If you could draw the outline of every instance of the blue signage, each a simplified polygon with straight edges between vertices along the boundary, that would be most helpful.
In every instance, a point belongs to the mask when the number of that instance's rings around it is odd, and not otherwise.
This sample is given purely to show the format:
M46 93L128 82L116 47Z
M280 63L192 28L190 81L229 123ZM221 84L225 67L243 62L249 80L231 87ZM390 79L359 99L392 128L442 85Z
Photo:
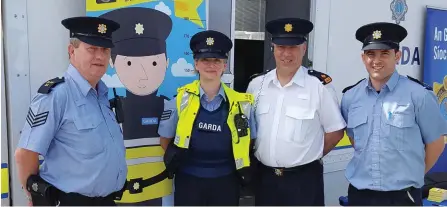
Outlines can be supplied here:
M434 92L440 105L440 111L447 120L447 46L447 20L447 10L444 10L432 8L427 8L426 13L425 38L425 42L423 72L423 81L433 87ZM429 172L447 172L447 150L445 150L435 165Z

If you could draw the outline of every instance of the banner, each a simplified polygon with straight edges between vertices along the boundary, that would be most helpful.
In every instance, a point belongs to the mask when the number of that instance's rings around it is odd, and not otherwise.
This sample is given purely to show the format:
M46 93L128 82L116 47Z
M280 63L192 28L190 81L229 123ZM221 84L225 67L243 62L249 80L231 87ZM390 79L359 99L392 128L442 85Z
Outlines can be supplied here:
M423 82L433 87L433 91L437 97L440 105L440 111L447 120L447 20L447 10L432 8L427 8L426 13L425 38L425 42L423 74ZM430 172L447 172L447 150L446 149Z
M172 194L173 190L173 181L163 177L162 173L165 169L163 158L164 151L160 146L160 141L158 133L158 125L161 119L166 118L168 114L163 114L164 105L173 98L176 93L177 88L193 81L198 77L194 70L194 62L189 45L190 39L196 33L207 29L207 9L206 0L86 0L86 10L88 16L100 17L114 20L120 24L120 28L112 35L116 46L111 50L112 55L108 70L102 79L109 88L109 99L115 98L115 90L117 96L121 96L124 114L124 121L122 125L126 148L126 158L128 169L128 184L121 201L116 201L118 205L172 206L173 202Z

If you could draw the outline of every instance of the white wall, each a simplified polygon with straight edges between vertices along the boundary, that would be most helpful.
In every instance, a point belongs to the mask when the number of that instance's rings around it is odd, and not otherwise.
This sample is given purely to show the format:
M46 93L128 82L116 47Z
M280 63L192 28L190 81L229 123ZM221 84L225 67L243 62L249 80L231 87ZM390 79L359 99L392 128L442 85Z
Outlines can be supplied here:
M61 20L68 17L85 15L85 1L81 0L47 0L43 1L29 0L2 0L4 14L2 13L4 29L6 86L8 90L6 92L7 99L9 144L10 147L9 156L13 157L20 135L20 131L24 124L29 104L31 99L36 93L41 84L47 80L63 74L67 67L68 62L67 45L69 37L69 32L60 24ZM12 158L10 164L11 172L11 191L12 205L27 205L27 203L18 181L16 167Z

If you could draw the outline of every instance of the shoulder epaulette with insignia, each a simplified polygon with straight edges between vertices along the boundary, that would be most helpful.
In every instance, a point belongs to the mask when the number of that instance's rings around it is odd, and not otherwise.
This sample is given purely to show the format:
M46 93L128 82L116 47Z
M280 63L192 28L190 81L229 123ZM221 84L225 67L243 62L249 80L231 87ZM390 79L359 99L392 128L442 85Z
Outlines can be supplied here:
M261 73L258 73L254 74L249 77L249 82L256 78L257 77L264 75L265 75L272 70L267 70Z
M309 75L317 77L321 82L324 86L325 85L329 83L332 82L332 78L328 75L324 73L311 69L312 70L308 70L308 73Z
M47 94L51 92L52 88L53 88L57 85L64 82L64 77L60 78L58 77L47 81L38 89L38 93L45 94Z
M429 86L429 85L414 78L408 75L407 74L408 79L413 81L419 84L425 88L426 89L432 91L433 89L433 88Z
M355 84L347 87L342 90L342 93L344 93L357 85L362 81L366 79L364 78L362 79Z

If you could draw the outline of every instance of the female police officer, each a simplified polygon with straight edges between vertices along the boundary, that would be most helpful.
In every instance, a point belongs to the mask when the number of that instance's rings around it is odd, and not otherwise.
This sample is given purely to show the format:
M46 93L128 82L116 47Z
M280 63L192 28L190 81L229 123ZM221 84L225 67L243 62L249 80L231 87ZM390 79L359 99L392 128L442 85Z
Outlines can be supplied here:
M190 46L194 54L195 67L199 74L199 79L178 89L177 97L166 105L160 124L159 131L162 147L166 150L165 159L168 172L175 172L175 184L174 205L239 205L239 190L241 182L246 181L248 169L250 165L249 157L250 141L250 135L249 118L251 106L253 99L252 95L234 91L221 82L221 77L226 67L226 60L232 47L232 42L228 37L219 32L210 30L198 33L191 38ZM180 164L178 168L172 169L176 164ZM170 140L175 136L174 142Z

